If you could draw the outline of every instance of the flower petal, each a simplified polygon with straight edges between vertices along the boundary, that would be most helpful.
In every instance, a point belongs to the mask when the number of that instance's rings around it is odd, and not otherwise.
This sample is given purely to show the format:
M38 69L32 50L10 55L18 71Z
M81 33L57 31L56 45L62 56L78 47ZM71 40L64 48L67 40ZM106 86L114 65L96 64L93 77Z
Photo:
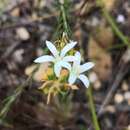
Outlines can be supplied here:
M81 56L80 52L77 51L75 54L75 57L74 66L76 66L80 65L81 60Z
M87 77L85 75L81 74L81 76L80 74L78 78L82 81L86 88L87 87L88 89L89 85L89 81Z
M58 76L59 78L60 74L62 68L60 62L58 62L54 64L54 71L57 78Z
M34 60L35 64L36 63L49 62L53 62L54 61L54 57L53 56L45 55L43 56L42 56Z
M86 63L80 66L80 73L82 73L92 68L93 66L94 68L94 63L93 62L90 62Z
M71 70L71 66L68 62L62 61L60 63L61 66L69 70L70 71Z
M55 57L57 57L59 52L58 52L56 48L50 41L46 41L46 45L51 52Z
M69 79L68 80L69 84L74 84L75 80L76 82L77 76L77 75L73 73L70 73Z
M72 62L76 60L77 59L73 56L65 56L63 59L63 61L68 62Z
M60 56L63 57L65 56L67 52L73 48L77 43L78 42L74 42L72 41L64 47L61 52Z

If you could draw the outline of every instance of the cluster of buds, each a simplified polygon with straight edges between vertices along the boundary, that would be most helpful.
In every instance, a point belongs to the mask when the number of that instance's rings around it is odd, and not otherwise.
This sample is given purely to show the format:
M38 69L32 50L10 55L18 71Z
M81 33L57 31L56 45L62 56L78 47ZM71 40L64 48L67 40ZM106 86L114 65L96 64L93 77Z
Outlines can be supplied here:
M52 72L48 74L46 81L43 79L45 81L43 85L39 88L42 90L46 93L48 94L48 98L47 102L49 103L51 95L56 95L57 93L61 93L71 88L74 89L78 89L78 87L74 85L77 79L81 80L85 87L89 87L89 79L85 76L84 72L88 71L90 69L94 66L94 64L93 62L89 62L82 64L81 63L81 55L79 51L74 51L73 47L74 48L76 46L77 42L73 41L68 41L68 43L64 43L62 40L58 42L60 46L57 46L57 49L55 46L52 42L48 41L46 41L46 45L52 54L53 55L43 55L33 61L36 63L40 63L51 62L50 67L47 69L51 71Z

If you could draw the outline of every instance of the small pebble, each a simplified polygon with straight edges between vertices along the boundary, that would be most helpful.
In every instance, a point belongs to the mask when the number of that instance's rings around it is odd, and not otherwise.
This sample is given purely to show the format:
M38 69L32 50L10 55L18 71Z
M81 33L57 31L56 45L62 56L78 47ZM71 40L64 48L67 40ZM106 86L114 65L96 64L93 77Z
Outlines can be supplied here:
M95 90L99 90L101 87L101 83L98 79L94 84L94 88Z
M100 23L98 18L94 17L93 18L91 22L91 25L94 27L98 25L100 24L98 23Z
M96 73L95 72L91 72L89 75L89 79L91 83L97 82L96 81L98 78Z
M38 47L36 54L37 52L37 56L39 56L43 55L43 49L39 48Z
M127 83L125 81L123 82L121 87L123 91L128 91L129 88Z
M130 124L129 124L126 130L130 130Z
M37 66L36 65L32 65L25 68L25 74L28 76L32 75L31 74Z
M130 107L130 98L127 102Z
M20 8L16 7L18 8L14 8L10 13L13 17L18 17L20 14Z
M13 55L15 61L19 63L21 63L23 60L23 56L22 56L24 52L24 49L18 49L20 50L16 50Z
M124 96L125 100L130 100L130 92L125 92Z
M117 102L119 104L123 102L124 98L122 94L118 93L119 94L115 94L114 100L116 104Z
M123 59L124 62L126 63L130 61L130 48L128 48L124 54Z
M130 104L130 92L125 92L124 97L128 104L129 106Z
M17 28L16 31L18 37L22 40L28 40L30 37L30 35L27 29L23 27L19 27L21 28Z
M125 22L125 18L124 15L120 14L116 17L118 18L115 20L119 23L124 23Z
M113 106L115 105L109 105L107 106L106 106L105 110L106 112L115 113L116 111L115 107Z

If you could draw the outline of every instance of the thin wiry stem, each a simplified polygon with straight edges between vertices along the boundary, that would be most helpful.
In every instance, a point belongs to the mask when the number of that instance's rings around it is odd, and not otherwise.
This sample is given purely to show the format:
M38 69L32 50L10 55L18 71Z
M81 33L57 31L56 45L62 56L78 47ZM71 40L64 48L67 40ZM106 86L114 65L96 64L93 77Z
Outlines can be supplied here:
M130 47L130 44L126 36L124 36L124 35L120 30L116 24L113 18L105 8L103 5L104 5L103 1L101 0L97 0L97 3L100 4L98 5L102 7L102 12L104 16L108 22L111 26L113 30L115 33L126 46Z
M92 116L92 118L95 130L100 130L100 128L97 116L94 103L92 93L92 89L90 86L87 90L87 92L89 103L90 109Z
M63 22L65 30L68 30L68 27L67 20L64 8L63 4L61 4L60 8L61 8L63 20Z
M54 39L56 37L61 38L64 31L66 33L69 38L71 36L71 32L69 24L69 20L68 16L69 18L69 13L70 5L71 5L69 0L63 0L62 4L60 1L61 0L57 0L57 4L58 10L60 14L58 18L58 23L57 28L55 32Z
M18 86L11 96L8 96L3 102L4 106L1 110L0 113L0 124L4 122L4 120L8 113L12 105L21 94L26 86L30 83L33 77L39 66L37 66L33 71L32 73L28 78L22 85Z

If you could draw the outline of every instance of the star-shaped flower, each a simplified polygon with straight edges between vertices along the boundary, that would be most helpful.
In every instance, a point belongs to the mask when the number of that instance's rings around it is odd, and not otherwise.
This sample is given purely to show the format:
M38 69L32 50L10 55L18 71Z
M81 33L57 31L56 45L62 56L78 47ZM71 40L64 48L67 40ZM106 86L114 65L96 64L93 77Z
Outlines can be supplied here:
M90 69L94 66L94 63L90 62L85 63L82 65L80 65L81 60L81 56L79 52L76 52L75 56L76 60L74 61L71 70L70 68L71 71L70 72L69 79L68 80L69 84L75 84L73 83L77 80L75 79L80 79L87 88L89 85L89 81L87 77L83 74L81 73L85 73L84 72L89 70Z
M69 43L60 51L58 51L54 45L49 41L46 41L46 45L53 55L52 56L50 55L45 55L40 57L33 61L36 63L51 62L55 63L54 64L54 71L57 77L61 76L60 75L60 72L62 68L63 67L68 69L68 71L71 67L70 63L67 62L71 62L75 60L75 57L73 56L65 56L69 50L70 51L77 43L77 42L70 41L70 43Z

